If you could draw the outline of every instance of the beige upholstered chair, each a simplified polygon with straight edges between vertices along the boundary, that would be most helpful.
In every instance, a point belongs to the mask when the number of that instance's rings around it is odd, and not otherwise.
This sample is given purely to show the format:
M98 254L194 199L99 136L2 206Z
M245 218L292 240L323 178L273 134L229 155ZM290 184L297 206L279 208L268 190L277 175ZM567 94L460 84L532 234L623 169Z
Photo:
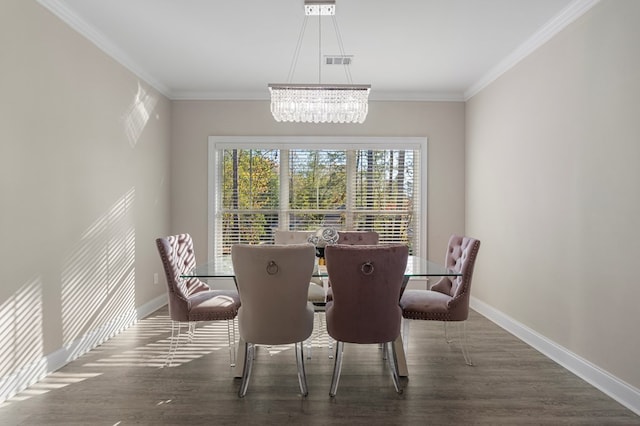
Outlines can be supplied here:
M445 266L450 269L459 272L462 276L450 277L443 277L428 290L406 290L403 294L400 304L403 311L403 317L408 320L423 320L444 321L446 342L450 342L446 326L449 321L458 323L462 350L466 365L473 365L468 350L468 339L466 331L466 323L469 313L469 303L473 271L480 244L479 240L463 236L451 235L445 259ZM404 336L405 342L408 342L409 321L405 321Z
M300 389L303 396L308 395L303 353L303 343L312 333L314 312L312 304L307 301L307 290L315 261L315 250L312 244L281 245L232 245L232 259L239 293L242 304L238 314L240 336L245 342L245 363L239 397L245 397L253 366L255 345L280 345L294 343Z
M297 231L275 230L274 235L274 244L279 245L296 244L307 243L310 235L315 234L311 231ZM312 277L310 281L308 292L308 301L318 305L324 305L325 301L325 292L322 278L318 277Z
M337 244L358 245L374 245L379 243L379 234L374 231L338 231L339 238Z
M293 231L276 229L274 232L274 243L279 245L292 244L299 244L308 243L308 237L316 233L313 231Z
M394 387L398 393L402 393L400 386L393 342L400 334L402 312L398 304L408 257L408 247L404 245L341 245L337 244L326 247L327 270L332 282L333 300L327 303L326 312L327 329L330 336L337 341L334 369L330 391L332 398L336 394L342 366L342 355L344 343L375 344L384 344L392 375Z
M231 364L234 365L235 350L234 346L235 342L234 323L240 304L240 299L236 290L211 290L207 284L196 278L181 278L182 274L191 271L196 265L192 237L188 234L180 234L156 239L156 243L166 276L168 296L169 313L172 325L170 347L166 364L171 365L179 343L182 337L181 332L183 325L187 325L187 336L190 341L195 331L195 324L199 321L208 321L227 320L228 338L231 360Z
M321 312L324 312L324 308L326 303L326 294L323 279L317 276L312 276L309 284L308 295L308 301L313 303L314 309L316 313L320 327L317 327L317 336L320 337L322 326L322 317ZM315 231L300 231L274 230L274 244L280 245L308 243L309 236L315 235ZM307 359L311 359L312 355L312 342L313 338L310 338L307 343ZM313 274L316 275L318 271L317 264L314 263L314 269Z

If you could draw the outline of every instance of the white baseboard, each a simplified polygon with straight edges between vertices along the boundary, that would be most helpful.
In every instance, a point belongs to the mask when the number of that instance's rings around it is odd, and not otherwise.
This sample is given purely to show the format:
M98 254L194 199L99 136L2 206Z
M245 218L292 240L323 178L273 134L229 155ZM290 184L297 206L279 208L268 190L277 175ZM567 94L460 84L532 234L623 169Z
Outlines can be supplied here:
M37 382L82 355L133 325L140 319L144 318L163 306L167 304L167 295L162 295L136 309L131 310L112 320L103 326L80 337L70 344L55 351L27 365L7 376L0 378L0 403L4 401Z
M640 390L628 384L593 364L515 320L476 298L472 297L470 303L471 308L557 363L573 373L640 416Z

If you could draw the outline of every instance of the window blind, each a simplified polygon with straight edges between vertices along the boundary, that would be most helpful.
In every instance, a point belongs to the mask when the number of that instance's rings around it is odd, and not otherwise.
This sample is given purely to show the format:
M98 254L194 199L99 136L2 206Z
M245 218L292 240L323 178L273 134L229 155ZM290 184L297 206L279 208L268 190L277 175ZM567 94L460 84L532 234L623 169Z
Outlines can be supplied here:
M407 243L413 255L419 254L421 233L420 199L421 191L420 149L387 149L377 146L373 149L356 149L348 144L333 144L327 149L310 148L304 144L289 143L276 149L268 149L258 143L254 149L244 144L237 148L232 145L219 146L216 150L217 174L214 184L214 242L214 254L229 254L231 245L238 243L272 243L275 229L314 231L322 227L330 227L339 230L377 231L380 236L380 243Z

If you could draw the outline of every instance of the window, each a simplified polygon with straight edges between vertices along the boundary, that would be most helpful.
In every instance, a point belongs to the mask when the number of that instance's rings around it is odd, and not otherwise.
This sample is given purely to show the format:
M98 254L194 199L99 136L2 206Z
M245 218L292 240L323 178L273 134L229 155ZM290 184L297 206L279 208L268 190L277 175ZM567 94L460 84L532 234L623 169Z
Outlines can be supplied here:
M340 230L373 230L379 233L381 243L401 242L409 245L412 254L420 255L426 220L420 213L425 211L422 177L427 174L421 169L426 162L420 155L426 154L426 140L422 138L342 138L326 137L304 138L286 137L270 138L234 137L210 137L210 194L209 213L211 254L229 254L231 245L237 243L272 243L274 229L314 231L321 227L331 227Z

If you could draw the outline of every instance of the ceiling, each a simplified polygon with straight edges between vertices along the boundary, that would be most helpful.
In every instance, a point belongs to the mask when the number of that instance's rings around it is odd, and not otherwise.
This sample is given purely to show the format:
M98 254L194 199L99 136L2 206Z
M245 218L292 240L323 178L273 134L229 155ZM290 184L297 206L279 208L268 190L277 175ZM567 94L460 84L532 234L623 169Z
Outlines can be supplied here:
M171 99L269 99L267 83L285 83L304 18L304 0L98 0L37 0L114 58ZM465 100L595 4L595 0L336 0L336 18L346 54L354 56L350 70L353 84L372 84L371 100ZM292 83L317 83L319 79L318 17L309 17ZM322 55L340 55L331 17L322 19ZM322 83L348 83L343 66L322 65Z

